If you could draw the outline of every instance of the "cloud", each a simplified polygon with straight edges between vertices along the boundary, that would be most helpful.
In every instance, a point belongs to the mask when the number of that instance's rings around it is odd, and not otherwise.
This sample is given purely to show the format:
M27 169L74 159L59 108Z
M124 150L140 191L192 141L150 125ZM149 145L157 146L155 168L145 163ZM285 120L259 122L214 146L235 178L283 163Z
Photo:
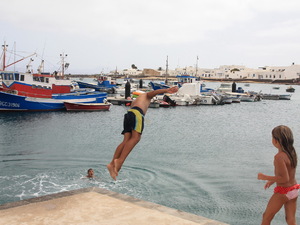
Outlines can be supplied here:
M71 0L25 0L12 0L5 3L5 10L2 11L0 23L2 28L1 39L11 41L17 41L17 45L32 51L36 49L41 53L46 41L46 53L57 61L60 53L65 52L69 54L71 63L70 69L89 71L93 68L111 67L111 69L127 67L134 63L138 64L139 68L146 67L154 68L164 64L165 58L169 55L170 65L182 66L195 64L195 57L199 54L201 61L206 63L205 67L232 61L230 64L240 63L241 55L245 55L243 62L260 65L265 64L263 61L272 59L275 51L286 53L281 56L283 62L287 58L297 58L296 52L300 51L298 43L300 32L299 26L300 18L300 1L296 0L283 1L279 0L176 0L91 0L87 1ZM276 60L280 62L280 54ZM263 48L264 54L260 54Z
M55 32L60 34L60 32L94 38L104 38L113 36L117 38L129 38L144 44L166 44L181 43L205 39L207 32L211 30L224 30L229 26L236 21L246 20L252 17L251 12L247 11L247 4L240 3L239 0L226 1L220 0L204 0L200 1L188 0L184 1L178 0L154 0L150 1L144 0L131 0L125 1L121 0L99 1L93 0L86 2L75 0L66 0L62 1L56 0L47 0L42 2L34 0L22 1L11 0L6 6L6 9L2 15L6 22L13 23L20 27L33 31Z

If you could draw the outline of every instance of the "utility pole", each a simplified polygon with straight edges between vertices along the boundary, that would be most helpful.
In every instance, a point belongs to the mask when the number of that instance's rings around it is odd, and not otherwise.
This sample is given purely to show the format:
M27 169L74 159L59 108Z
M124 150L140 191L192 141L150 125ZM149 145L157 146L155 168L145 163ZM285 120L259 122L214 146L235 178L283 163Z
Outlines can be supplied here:
M166 64L166 71L165 80L165 84L168 84L168 78L167 80L168 74L168 57L167 55Z
M168 76L168 57L167 55L166 64L166 76Z
M196 68L196 72L195 76L197 76L198 70L198 61L199 59L197 55Z

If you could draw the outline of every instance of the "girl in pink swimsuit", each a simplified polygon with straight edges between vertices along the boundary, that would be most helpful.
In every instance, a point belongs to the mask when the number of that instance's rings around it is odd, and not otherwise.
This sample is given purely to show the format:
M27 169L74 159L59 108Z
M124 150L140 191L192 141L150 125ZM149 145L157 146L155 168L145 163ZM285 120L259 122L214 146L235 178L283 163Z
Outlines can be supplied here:
M269 187L276 182L277 186L275 187L274 192L268 203L267 207L263 215L262 225L269 225L277 212L284 206L285 210L286 217L286 221L288 225L296 225L296 219L295 217L297 205L297 200L300 186L297 182L295 178L296 169L297 163L297 155L294 146L293 147L294 141L292 132L289 127L281 125L274 128L272 132L272 142L274 146L278 149L278 153L274 157L275 176L269 176L262 173L258 173L258 180L266 180L265 189Z

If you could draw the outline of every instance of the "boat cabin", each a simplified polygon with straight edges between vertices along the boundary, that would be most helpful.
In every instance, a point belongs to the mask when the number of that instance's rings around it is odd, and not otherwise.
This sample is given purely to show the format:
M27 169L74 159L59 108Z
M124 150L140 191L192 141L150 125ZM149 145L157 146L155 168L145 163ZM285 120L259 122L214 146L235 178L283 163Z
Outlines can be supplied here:
M49 73L33 74L29 73L9 72L4 71L0 73L1 78L2 76L2 91L3 91L23 96L32 97L47 98L51 98L52 94L70 93L71 89L71 82L67 80L57 80L54 76Z
M191 76L187 75L182 75L180 76L176 76L176 77L178 81L178 83L194 83L198 81L200 81L200 77Z

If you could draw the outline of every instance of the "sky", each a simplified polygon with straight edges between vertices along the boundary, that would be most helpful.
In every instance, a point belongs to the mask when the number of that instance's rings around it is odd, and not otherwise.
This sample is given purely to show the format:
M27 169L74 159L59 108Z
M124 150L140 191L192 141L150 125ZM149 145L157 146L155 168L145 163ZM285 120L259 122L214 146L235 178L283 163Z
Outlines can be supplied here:
M169 69L182 68L198 64L198 68L216 68L222 65L241 65L251 68L257 68L261 66L288 66L293 63L300 64L300 0L294 0L125 0L90 0L86 1L78 0L0 0L2 6L0 22L1 29L0 33L1 45L5 42L8 46L7 59L9 63L27 56L33 53L38 53L33 57L32 69L36 70L42 59L45 60L45 70L52 72L59 69L61 59L60 54L67 55L65 59L70 65L66 72L73 74L93 74L106 73L110 71L128 69L134 64L139 69L149 68L156 69L161 67L165 70L167 56ZM30 58L26 58L20 63L7 69L25 71L25 65L29 63Z

